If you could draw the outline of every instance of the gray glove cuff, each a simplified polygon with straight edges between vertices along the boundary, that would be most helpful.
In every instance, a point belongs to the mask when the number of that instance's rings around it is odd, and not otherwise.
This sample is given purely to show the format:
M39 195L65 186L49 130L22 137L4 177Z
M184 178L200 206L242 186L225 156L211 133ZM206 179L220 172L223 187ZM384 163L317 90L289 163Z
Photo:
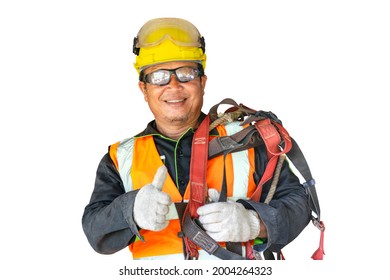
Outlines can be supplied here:
M143 238L139 232L137 225L134 219L133 209L135 198L138 192L138 190L134 191L131 191L124 194L124 197L122 207L122 212L125 219L128 224L131 231L139 237L143 242Z

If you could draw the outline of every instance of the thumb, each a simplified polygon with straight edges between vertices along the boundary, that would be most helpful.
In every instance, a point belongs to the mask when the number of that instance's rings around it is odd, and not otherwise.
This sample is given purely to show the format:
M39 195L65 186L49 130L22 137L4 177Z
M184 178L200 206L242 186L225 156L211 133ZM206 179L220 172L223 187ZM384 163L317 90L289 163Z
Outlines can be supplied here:
M164 166L166 165L163 165L159 167L156 172L153 180L152 185L156 187L157 189L161 191L163 187L164 183L166 179L167 173L167 168Z

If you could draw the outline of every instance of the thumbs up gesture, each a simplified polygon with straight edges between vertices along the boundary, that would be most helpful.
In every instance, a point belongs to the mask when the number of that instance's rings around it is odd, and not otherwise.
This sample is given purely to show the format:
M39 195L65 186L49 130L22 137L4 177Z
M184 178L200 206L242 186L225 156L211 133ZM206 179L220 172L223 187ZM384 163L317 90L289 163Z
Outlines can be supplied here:
M167 173L166 167L162 164L157 170L152 183L144 186L140 189L135 198L134 207L134 219L138 226L144 229L155 231L160 231L167 227L169 222L165 219L169 211L169 207L172 202L170 196L166 193L162 191L163 186L166 179Z

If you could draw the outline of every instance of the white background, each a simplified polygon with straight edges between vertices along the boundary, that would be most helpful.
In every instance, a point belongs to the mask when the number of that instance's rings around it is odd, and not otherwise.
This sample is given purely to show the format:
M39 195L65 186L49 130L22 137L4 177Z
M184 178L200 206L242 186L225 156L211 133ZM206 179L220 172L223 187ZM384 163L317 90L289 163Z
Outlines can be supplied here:
M371 276L384 273L383 259L389 251L387 226L388 200L388 104L390 64L390 10L387 1L209 1L200 0L190 1L86 1L0 1L0 67L1 177L0 230L1 279L70 279L124 279L117 271L124 266L142 266L131 261L127 248L111 256L98 255L89 245L81 228L81 216L92 192L97 165L110 144L140 132L152 118L137 86L137 74L133 67L132 40L144 22L155 17L182 17L194 23L206 39L208 85L206 90L204 111L227 96L253 108L274 111L305 153L315 178L325 226L325 260L319 263L309 259L318 245L319 233L311 224L284 251L287 262L265 264L274 266L273 279L289 277L327 279L345 274L353 276ZM180 262L179 266L188 267L196 264Z

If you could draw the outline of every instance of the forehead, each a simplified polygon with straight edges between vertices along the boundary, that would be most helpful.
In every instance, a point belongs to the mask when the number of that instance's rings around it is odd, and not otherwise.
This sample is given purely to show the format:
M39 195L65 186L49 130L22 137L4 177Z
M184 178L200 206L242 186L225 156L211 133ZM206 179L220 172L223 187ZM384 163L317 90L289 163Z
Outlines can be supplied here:
M150 73L157 70L162 69L174 69L185 66L196 67L197 67L198 64L195 62L187 61L174 61L176 62L171 62L163 63L151 66L145 69L144 72L145 74Z

